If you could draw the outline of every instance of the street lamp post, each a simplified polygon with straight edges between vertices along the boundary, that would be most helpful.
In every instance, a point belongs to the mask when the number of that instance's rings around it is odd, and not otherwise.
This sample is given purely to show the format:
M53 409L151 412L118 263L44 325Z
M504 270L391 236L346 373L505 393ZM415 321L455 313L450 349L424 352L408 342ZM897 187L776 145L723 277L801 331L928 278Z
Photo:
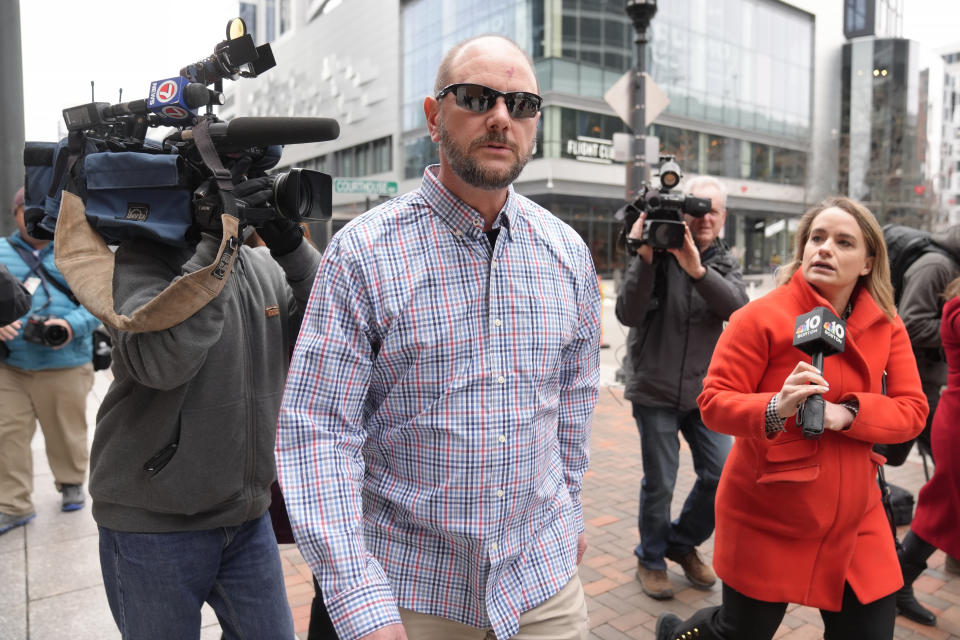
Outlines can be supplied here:
M648 166L645 157L646 101L644 76L646 61L647 30L651 20L657 12L657 0L627 0L625 10L632 21L636 32L636 62L631 94L631 124L633 131L630 159L627 164L626 184L627 194L627 201L633 201L639 196L643 183L647 180Z

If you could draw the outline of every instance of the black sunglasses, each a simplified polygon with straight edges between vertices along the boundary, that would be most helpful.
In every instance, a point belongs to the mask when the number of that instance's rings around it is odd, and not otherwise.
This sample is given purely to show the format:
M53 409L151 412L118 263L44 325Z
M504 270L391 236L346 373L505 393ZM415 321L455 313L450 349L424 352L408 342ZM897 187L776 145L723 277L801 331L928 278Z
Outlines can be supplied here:
M503 97L507 108L512 118L517 119L535 117L540 110L542 98L534 93L521 91L509 92L501 92L483 85L471 83L459 83L446 86L437 94L436 98L439 102L447 93L453 93L458 107L477 113L483 113L493 108L498 98Z

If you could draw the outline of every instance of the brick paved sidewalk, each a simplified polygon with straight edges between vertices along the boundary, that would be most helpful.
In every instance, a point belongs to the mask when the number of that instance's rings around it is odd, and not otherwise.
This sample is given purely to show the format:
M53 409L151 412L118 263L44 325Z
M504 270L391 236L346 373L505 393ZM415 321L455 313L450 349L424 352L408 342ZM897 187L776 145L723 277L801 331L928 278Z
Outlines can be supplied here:
M720 585L707 592L690 588L678 565L670 563L668 574L676 592L675 599L657 602L643 594L635 578L636 560L632 551L637 542L637 506L641 474L639 440L628 402L624 401L620 387L602 387L596 411L591 441L592 455L590 468L584 481L583 498L589 547L580 571L588 601L592 638L606 640L652 640L656 618L661 612L670 610L686 618L698 608L720 604ZM938 627L923 627L898 616L895 637L902 639L960 639L960 577L943 572L944 554L938 551L930 560L930 567L915 583L918 598L938 614ZM299 638L305 639L313 589L309 571L294 545L282 545L282 555L289 597ZM823 625L817 610L792 604L776 636L776 640L813 640L822 638ZM921 461L913 454L902 467L887 470L888 481L905 487L915 494L924 481ZM695 478L688 448L684 442L672 511L677 515ZM700 548L707 560L712 559L712 538ZM901 538L908 528L901 528Z
M705 592L689 588L679 568L671 563L669 575L677 593L673 601L657 602L644 595L634 578L637 498L641 476L638 438L628 403L623 402L620 387L602 387L594 421L591 468L585 479L583 496L589 548L580 571L587 595L594 640L652 639L656 615L669 609L685 617L701 606L719 604L720 588ZM43 441L39 429L32 445L34 459L36 520L0 536L0 640L68 638L75 640L109 640L119 637L106 602L99 565L97 529L88 508L72 513L60 513L59 500L43 450ZM937 612L940 626L927 629L898 617L897 638L960 640L960 578L943 571L944 555L939 552L932 557L929 568L915 584L919 599ZM312 590L310 575L295 546L286 545L281 549L289 599L299 637L305 640ZM817 610L792 606L776 638L784 640L821 639L822 625ZM915 454L901 467L888 470L889 480L915 493L925 481L920 460ZM676 515L694 480L689 451L683 447L673 509ZM110 380L107 373L99 371L87 409L92 438L93 417ZM221 632L211 609L204 606L201 640L219 640ZM701 549L709 560L713 556L710 540Z

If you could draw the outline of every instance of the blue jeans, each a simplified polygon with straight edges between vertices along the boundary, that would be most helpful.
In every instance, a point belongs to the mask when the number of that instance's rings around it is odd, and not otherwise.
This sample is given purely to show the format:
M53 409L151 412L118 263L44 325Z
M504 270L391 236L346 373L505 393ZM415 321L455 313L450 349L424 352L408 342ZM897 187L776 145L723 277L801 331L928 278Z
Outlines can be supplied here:
M732 445L732 440L729 436L711 431L705 427L698 410L684 412L666 408L646 407L633 403L633 414L639 430L644 474L640 492L638 526L641 540L634 552L644 567L653 570L666 570L665 557L677 558L690 552L713 534L715 522L714 500L723 465ZM671 522L670 511L679 463L679 443L678 432L683 434L690 447L697 479L685 501L679 518Z
M261 517L236 526L197 531L167 533L127 533L100 527L100 557L105 589L112 614L124 640L200 639L202 604L207 601L217 614L225 640L272 638L294 639L292 615L287 599L278 549L268 513Z

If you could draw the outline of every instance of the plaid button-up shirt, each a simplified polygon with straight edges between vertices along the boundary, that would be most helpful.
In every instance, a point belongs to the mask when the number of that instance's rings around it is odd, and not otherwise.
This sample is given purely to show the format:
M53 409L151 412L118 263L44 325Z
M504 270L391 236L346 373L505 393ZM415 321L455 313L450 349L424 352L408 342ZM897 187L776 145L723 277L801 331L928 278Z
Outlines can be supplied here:
M296 538L323 591L326 605L342 639L356 638L399 620L398 606L494 630L499 639L517 632L519 615L554 595L576 572L576 538L583 530L580 490L587 464L591 416L597 398L600 296L591 254L574 230L512 188L494 226L501 230L493 248L483 230L482 216L445 189L430 166L419 189L381 205L354 220L333 238L323 257L289 373L277 438L279 475Z

